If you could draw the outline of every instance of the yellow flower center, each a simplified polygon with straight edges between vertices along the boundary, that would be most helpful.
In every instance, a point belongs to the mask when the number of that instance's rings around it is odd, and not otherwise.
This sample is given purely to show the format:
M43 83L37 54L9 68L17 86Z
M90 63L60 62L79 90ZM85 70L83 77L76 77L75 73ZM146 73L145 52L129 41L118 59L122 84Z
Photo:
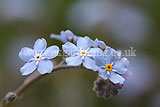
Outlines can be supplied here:
M106 67L106 70L110 72L110 70L111 72L113 68L111 64L106 64L105 69Z
M105 50L105 47L101 46L98 47L102 50Z
M40 61L42 59L42 55L41 54L37 54L36 56L35 54L34 60L36 61Z
M86 54L88 54L86 50L81 50L80 52L80 56L84 57L88 55Z

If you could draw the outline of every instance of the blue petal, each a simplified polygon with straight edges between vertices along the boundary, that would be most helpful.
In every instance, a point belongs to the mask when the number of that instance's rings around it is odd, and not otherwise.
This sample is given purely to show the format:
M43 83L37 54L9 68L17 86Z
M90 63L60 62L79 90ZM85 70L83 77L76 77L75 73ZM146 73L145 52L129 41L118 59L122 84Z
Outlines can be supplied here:
M90 48L90 51L89 49L88 54L94 57L95 59L95 56L103 56L103 51L101 49L97 48Z
M88 39L90 46L94 46L95 45L95 41L94 41L87 36L86 36L83 38Z
M37 68L41 75L42 74L51 73L53 69L53 65L52 61L48 60L41 60L38 65L38 68Z
M39 54L43 52L46 48L47 47L47 43L45 39L44 38L36 40L34 47L35 54Z
M69 36L73 37L75 35L69 30L65 30L67 31L61 31L61 33L60 34L65 37L69 37Z
M104 56L106 60L107 63L111 64L115 62L117 60L119 60L120 56L119 52L114 50L115 49L109 48L108 48L104 50Z
M34 58L34 50L26 47L24 47L24 49L23 47L19 53L19 56L22 60L27 62L28 61L33 58Z
M63 46L62 44L62 48L65 53L69 55L74 55L74 54L79 52L79 50L76 46L75 44L74 46L74 44L70 42L66 42Z
M23 75L27 75L32 73L37 67L36 66L36 62L34 61L30 61L28 62L22 67L21 67L20 71L22 74Z
M116 61L114 65L113 66L114 70L115 70L120 74L124 74L127 70L127 66L125 62L121 61Z
M129 66L129 62L127 58L126 59L125 57L120 60L122 61L126 64L127 68Z
M98 76L104 79L105 80L107 80L108 76L107 71L104 69L99 68L98 70L99 70Z
M105 43L104 42L97 39L95 39L95 42L96 46L94 47L100 47L101 46L105 48L106 50L107 47Z
M73 42L76 42L79 37L74 35L70 30L65 30L67 31L62 31L61 30L60 35L53 34L52 33L50 37L58 40L64 42L62 43L71 42L70 40L73 40Z
M98 67L96 66L95 61L94 59L89 57L85 57L83 64L84 67L88 69L90 69L94 71L97 71Z
M105 64L105 60L103 56L96 56L95 59L96 65L100 67L103 66L105 66L106 62Z
M56 39L64 43L67 42L67 38L60 35L52 34L51 33L50 38Z
M79 39L78 37L77 43L77 47L82 49L85 50L91 47L91 45L88 39L86 38L84 38L80 37Z
M51 59L57 56L59 52L59 47L57 46L51 46L49 47L44 51L43 56L44 57L48 59Z
M67 65L76 66L80 65L82 63L82 59L81 56L77 55L78 56L71 56L67 58L66 57L66 61Z
M110 78L109 79L115 84L119 83L122 84L124 83L125 79L121 76L120 75L113 72L110 72Z
M69 40L73 40L75 43L77 41L78 37L73 34L70 30L65 30L67 31L61 31L61 33L60 33L62 37L66 39L64 43L68 41L72 42Z

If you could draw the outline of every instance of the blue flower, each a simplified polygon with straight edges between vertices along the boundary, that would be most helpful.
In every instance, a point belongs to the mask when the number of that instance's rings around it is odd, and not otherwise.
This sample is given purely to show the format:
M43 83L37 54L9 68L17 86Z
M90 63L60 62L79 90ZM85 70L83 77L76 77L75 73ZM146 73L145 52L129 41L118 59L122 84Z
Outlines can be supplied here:
M19 56L23 61L28 62L22 67L21 67L20 71L22 74L23 75L27 75L32 73L37 67L37 71L38 70L40 74L51 73L53 69L53 65L52 61L48 60L54 58L58 55L59 51L59 47L57 46L51 46L46 49L47 45L47 44L46 40L42 38L43 39L39 39L35 42L34 46L34 50L30 48L26 47L22 48L20 52L19 51Z
M69 42L76 43L76 42L79 37L73 34L70 30L65 30L67 31L61 31L60 34L61 35L51 34L50 37L58 40L64 43Z
M66 58L66 61L67 65L76 66L77 66L83 63L83 66L94 71L97 71L98 67L95 65L95 61L94 57L99 54L102 54L102 50L98 48L91 48L91 45L89 40L88 37L83 37L85 38L79 37L81 38L78 38L77 42L77 46L70 42L66 42L62 47L64 52L71 57Z
M110 47L106 46L106 44L104 42L97 39L96 38L93 44L93 47L96 47L102 49L100 50L104 50Z
M95 58L96 64L99 68L98 67L99 73L98 75L104 79L107 80L107 79L111 80L114 84L121 83L119 84L123 84L125 80L122 76L122 74L126 73L128 69L126 68L128 68L128 64L126 63L127 61L126 62L127 58L124 62L123 57L121 60L120 54L119 52L114 50L115 49L110 48L106 48L108 49L104 50L104 55L102 56L96 56Z

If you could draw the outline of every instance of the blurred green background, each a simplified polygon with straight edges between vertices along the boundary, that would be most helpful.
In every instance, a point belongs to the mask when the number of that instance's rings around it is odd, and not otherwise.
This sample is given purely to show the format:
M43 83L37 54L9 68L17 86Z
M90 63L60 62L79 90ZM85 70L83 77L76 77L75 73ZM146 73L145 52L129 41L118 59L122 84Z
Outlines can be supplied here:
M105 100L97 97L95 93L92 90L94 81L97 77L97 73L90 72L83 70L65 70L51 74L51 75L38 81L23 94L17 101L13 103L12 107L90 107L160 107L160 69L159 71L160 57L160 4L160 0L0 0L0 74L0 99L9 91L15 90L23 81L26 77L21 75L19 69L25 63L18 58L18 54L21 48L25 46L29 47L33 47L34 41L38 38L44 38L48 41L48 46L56 44L61 48L62 43L56 40L50 39L49 34L54 33L59 34L61 30L65 30L69 29L77 35L88 36L93 39L98 38L105 41L106 44L118 50L129 50L132 46L136 51L136 56L126 56L130 62L129 70L134 74L131 80L126 81L124 87L120 92L118 96ZM58 56L57 60L61 60Z

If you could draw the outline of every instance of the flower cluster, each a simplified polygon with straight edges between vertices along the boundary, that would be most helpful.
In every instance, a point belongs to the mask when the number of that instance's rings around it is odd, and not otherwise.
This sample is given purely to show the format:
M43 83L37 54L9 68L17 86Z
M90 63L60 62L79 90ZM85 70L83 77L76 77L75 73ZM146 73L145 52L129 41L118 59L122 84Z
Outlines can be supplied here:
M107 89L110 87L113 87L108 90L111 90L109 91L104 91L107 92L105 96L110 96L110 92L115 95L117 91L118 88L115 88L117 86L123 86L123 85L125 81L125 76L128 71L128 69L129 61L125 58L121 58L121 53L106 45L104 42L97 39L93 40L86 36L84 37L77 36L73 34L70 30L65 30L67 31L61 31L60 35L53 34L52 33L50 37L53 39L56 39L64 43L64 45L62 45L63 52L69 56L65 59L67 66L80 66L98 73L99 78L103 79L105 82L103 83L110 84L108 83L113 84L114 87L111 86L113 85L106 85ZM54 58L58 55L59 51L59 47L57 46L51 46L47 48L47 44L46 40L42 38L43 39L39 39L35 42L34 49L35 50L26 47L22 48L20 52L19 51L19 56L22 60L27 62L20 70L22 74L22 75L26 75L30 74L36 69L38 70L40 74L42 74L51 73L54 67L53 66L53 62L50 61L50 59ZM100 88L101 85L96 85L96 88L93 89L96 91ZM95 93L99 93L101 92L97 92Z

